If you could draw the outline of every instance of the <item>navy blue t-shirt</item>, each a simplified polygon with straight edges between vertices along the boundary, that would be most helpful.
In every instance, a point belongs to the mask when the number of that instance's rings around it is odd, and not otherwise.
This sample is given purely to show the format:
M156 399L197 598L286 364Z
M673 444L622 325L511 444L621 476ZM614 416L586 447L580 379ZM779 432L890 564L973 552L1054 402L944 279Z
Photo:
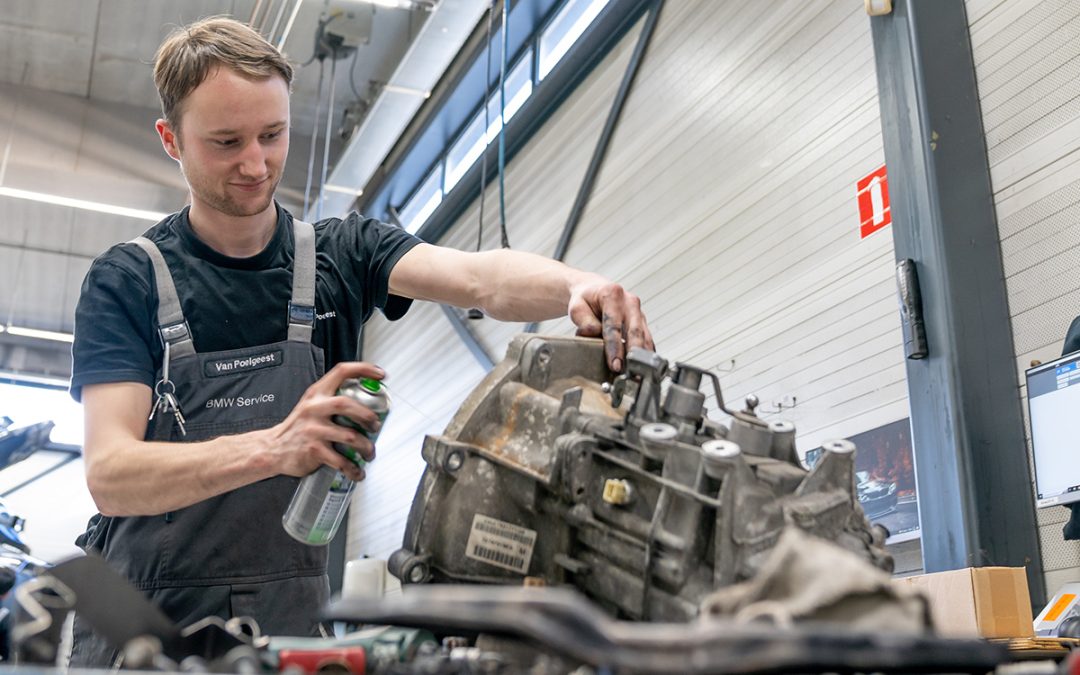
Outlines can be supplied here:
M221 351L282 341L287 338L287 310L291 295L294 244L291 215L279 206L276 231L264 250L250 258L230 258L215 251L199 239L190 226L187 207L152 227L144 235L157 245L169 267L198 352ZM116 244L94 261L84 281L76 312L71 395L78 401L84 385L117 382L140 382L152 387L164 352L157 331L157 295L150 258L134 244ZM356 359L356 339L364 322L377 307L392 321L404 315L412 301L388 293L388 281L393 265L420 241L401 229L351 213L344 219L328 219L316 223L316 319L312 342L324 350L327 370L336 363Z

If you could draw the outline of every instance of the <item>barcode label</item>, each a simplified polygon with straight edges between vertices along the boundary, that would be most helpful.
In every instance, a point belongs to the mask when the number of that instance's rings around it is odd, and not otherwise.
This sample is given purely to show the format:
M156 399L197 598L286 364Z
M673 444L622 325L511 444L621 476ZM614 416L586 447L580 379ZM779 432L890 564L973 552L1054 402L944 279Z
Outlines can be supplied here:
M474 518L466 548L466 557L524 575L528 572L537 535L535 531L477 513Z

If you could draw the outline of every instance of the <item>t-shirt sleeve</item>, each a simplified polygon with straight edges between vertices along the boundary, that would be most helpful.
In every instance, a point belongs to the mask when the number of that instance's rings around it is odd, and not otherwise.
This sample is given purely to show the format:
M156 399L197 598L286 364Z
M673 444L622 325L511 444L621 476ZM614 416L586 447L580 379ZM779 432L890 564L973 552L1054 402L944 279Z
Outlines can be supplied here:
M394 265L421 240L399 228L371 218L363 218L353 211L338 225L345 235L341 239L350 250L344 253L351 263L353 276L359 280L363 289L365 307L380 309L389 320L396 320L404 316L411 304L411 299L389 294L389 278Z
M152 387L156 372L153 327L151 321L154 299L147 281L141 278L127 266L117 262L107 254L92 265L84 280L76 309L72 367L71 396L80 402L83 385L119 382L140 382Z

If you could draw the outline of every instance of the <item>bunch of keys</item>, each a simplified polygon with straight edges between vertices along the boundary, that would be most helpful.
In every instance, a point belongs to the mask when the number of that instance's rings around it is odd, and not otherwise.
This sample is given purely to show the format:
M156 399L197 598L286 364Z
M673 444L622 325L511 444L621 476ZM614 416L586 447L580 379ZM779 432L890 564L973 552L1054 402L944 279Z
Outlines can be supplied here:
M170 359L168 342L166 342L162 371L162 378L155 385L154 391L157 398L148 417L148 421L152 420L159 411L164 414L172 413L179 428L182 436L186 436L185 420L178 401L174 394L176 386L169 379L169 363Z

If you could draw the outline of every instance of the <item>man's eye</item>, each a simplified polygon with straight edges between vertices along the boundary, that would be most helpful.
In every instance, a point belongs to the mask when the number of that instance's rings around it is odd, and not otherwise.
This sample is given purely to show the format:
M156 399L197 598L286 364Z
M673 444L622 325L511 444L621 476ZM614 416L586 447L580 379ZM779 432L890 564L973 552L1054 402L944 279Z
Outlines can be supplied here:
M272 140L276 139L281 136L282 132L281 130L273 132L264 135L264 140Z
M236 144L236 139L225 139L223 140L219 140L215 141L219 146L224 147L229 147Z

